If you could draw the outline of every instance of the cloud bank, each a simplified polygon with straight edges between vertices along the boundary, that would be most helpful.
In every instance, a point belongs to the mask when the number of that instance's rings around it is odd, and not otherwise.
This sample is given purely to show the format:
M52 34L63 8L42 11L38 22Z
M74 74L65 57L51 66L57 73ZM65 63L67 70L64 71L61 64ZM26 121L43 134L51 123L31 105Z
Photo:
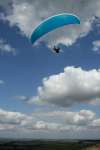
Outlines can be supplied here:
M19 112L14 112L8 111L1 109L0 110L0 130L11 130L23 129L27 131L29 130L33 131L37 130L35 131L54 131L52 130L59 131L67 131L71 132L72 129L74 133L77 129L77 131L81 131L86 130L93 129L97 127L98 127L100 131L100 118L98 118L94 112L90 110L80 110L79 112L63 111L48 111L40 112L42 111L37 111L29 115Z

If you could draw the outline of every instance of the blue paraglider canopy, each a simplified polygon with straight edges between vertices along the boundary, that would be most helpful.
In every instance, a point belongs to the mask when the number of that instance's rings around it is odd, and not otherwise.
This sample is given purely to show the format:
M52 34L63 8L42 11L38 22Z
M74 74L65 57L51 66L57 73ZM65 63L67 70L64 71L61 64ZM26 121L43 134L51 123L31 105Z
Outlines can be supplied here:
M77 16L73 14L63 13L64 14L60 14L53 16L52 16L45 20L33 30L31 37L31 43L33 44L40 38L44 35L51 31L63 26L73 24L80 24L80 20Z

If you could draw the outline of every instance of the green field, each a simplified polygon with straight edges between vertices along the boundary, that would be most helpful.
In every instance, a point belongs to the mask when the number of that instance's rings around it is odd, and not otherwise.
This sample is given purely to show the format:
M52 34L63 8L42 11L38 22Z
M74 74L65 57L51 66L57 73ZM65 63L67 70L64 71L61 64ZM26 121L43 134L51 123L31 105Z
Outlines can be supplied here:
M83 141L84 140L78 141L74 141L76 140L70 141L61 141L63 140L59 141L61 140L57 141L53 141L47 140L49 141L42 140L26 141L16 141L18 140L14 141L11 141L7 140L9 141L2 140L0 143L0 150L16 150L14 149L19 150L100 150L100 141L88 141L90 140L86 141L87 140Z

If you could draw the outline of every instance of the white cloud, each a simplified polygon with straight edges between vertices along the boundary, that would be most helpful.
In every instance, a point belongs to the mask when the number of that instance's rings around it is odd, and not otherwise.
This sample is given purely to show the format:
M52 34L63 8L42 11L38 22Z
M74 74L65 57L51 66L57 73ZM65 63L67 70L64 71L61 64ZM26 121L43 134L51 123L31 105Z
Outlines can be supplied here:
M99 117L98 119L96 115L93 111L89 110L81 110L78 112L62 111L58 111L59 110L55 111L39 111L35 112L30 116L35 116L33 117L37 119L36 120L28 122L26 122L25 127L30 130L45 130L43 131L52 130L60 131L64 130L62 131L67 131L71 132L73 129L73 133L77 131L80 131L87 130L87 131L94 128L95 127L99 127L100 129L100 123L99 125L100 119Z
M31 126L27 129L36 130L56 130L60 129L61 125L59 122L59 124L57 123L53 123L41 121L37 121L34 125L33 123L32 126Z
M30 133L30 137L34 133L36 132L41 133L41 130L44 134L47 130L48 133L51 132L54 134L53 132L67 131L69 134L70 135L73 131L73 134L80 133L78 132L83 133L81 132L85 131L85 135L91 131L91 133L95 132L96 131L98 133L100 130L100 118L96 116L95 112L94 112L90 110L80 110L79 112L65 111L64 110L58 111L60 110L52 111L35 111L34 113L26 114L19 112L13 112L0 109L0 133L3 131L7 130L8 131L14 131L15 133L18 131L22 132L20 133L22 134L27 132L27 134ZM95 130L97 129L97 131Z
M30 99L26 96L14 96L13 98L17 100L26 101L28 101Z
M0 52L1 54L8 53L12 53L14 56L16 54L16 50L9 44L3 40L1 38L0 41Z
M37 89L37 96L32 98L30 101L32 103L36 102L39 103L39 102L44 103L49 103L60 106L65 107L67 107L76 103L91 103L92 101L100 98L100 70L93 69L91 70L84 70L81 68L70 67L66 67L65 69L64 67L64 72L54 75L49 76L48 78L44 78L42 84L42 86L39 86Z
M96 40L98 41L94 41L93 44L93 51L99 53L100 53L100 40Z
M0 85L2 85L6 83L2 80L0 80Z
M100 127L100 117L99 119L93 120L92 125L92 126L96 127Z
M75 112L61 111L57 111L41 112L35 112L29 116L34 119L32 119L29 121L26 120L23 124L23 127L27 129L34 130L46 130L44 131L49 130L69 130L69 131L73 128L74 130L79 128L83 129L88 127L89 126L93 126L93 127L95 126L93 122L97 119L100 119L98 118L97 118L95 113L89 110L80 110L80 112Z
M72 44L80 37L86 36L92 29L92 23L94 19L95 16L100 17L100 1L98 0L86 0L88 1L81 0L77 2L77 0L48 0L50 1L44 0L40 0L42 1L36 0L32 1L32 0L27 1L25 0L20 1L14 0L13 3L13 9L9 9L8 15L7 15L5 19L9 21L11 26L15 25L19 27L22 32L23 33L28 36L29 36L35 26L39 24L43 19L45 19L50 16L53 15L64 12L74 13L80 17L81 21L81 25L79 26L75 26L65 27L48 34L44 39L46 42L50 42L47 44L62 43L63 43L67 45L71 45Z
M0 110L0 129L7 129L7 127L10 128L11 127L12 128L16 128L17 125L19 125L23 124L24 120L28 120L27 121L31 119L31 118L26 115L19 112L12 112L1 109Z
M69 125L76 126L82 126L80 125L86 126L90 124L91 124L91 123L96 117L95 113L89 110L81 110L78 112L62 111L57 111L43 112L39 112L33 113L33 116L39 117L39 115L42 120L44 119L48 121L48 119L49 121L51 117L52 119L52 121L59 122L59 123L63 122L65 125L66 127L66 125L69 126Z
M82 110L74 116L74 123L78 124L79 125L89 125L91 122L91 120L92 122L95 117L95 113L91 111L87 110Z

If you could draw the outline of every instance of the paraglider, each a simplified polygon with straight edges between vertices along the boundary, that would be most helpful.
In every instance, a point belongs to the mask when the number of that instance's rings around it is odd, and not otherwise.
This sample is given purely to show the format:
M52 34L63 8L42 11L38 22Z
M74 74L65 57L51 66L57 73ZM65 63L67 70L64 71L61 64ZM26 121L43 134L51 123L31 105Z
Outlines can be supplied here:
M58 48L54 46L53 51L57 53L61 52L60 51L60 47L58 47Z
M64 13L60 14L57 15L53 16L52 16L48 18L38 25L33 31L31 35L31 42L33 45L36 41L49 32L61 27L66 26L64 25L76 24L80 24L80 19L75 15L73 14ZM60 48L57 48L54 46L53 50L58 53L60 52Z

